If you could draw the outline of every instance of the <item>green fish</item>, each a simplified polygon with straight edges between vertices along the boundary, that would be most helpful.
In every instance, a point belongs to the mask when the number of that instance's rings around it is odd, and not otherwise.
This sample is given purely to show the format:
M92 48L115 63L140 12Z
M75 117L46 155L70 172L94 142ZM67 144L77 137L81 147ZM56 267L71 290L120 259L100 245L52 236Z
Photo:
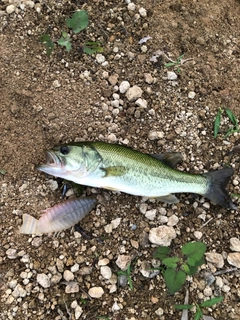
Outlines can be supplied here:
M173 169L181 159L180 153L169 153L158 155L151 155L142 153L125 146L100 142L78 142L58 146L46 152L46 164L37 165L37 169L51 175L72 181L78 184L124 192L133 195L159 199L161 201L171 203L176 203L179 201L173 193L193 193L201 195L220 205L225 208L236 209L225 187L233 174L233 169L229 167L214 171L201 174L192 174Z

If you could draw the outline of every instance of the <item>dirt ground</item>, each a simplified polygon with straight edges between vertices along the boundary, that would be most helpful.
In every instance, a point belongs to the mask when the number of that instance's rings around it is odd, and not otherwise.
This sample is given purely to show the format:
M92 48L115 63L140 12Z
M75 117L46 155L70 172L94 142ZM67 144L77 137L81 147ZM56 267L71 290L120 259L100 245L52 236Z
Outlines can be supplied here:
M224 302L203 311L217 320L230 319L240 319L240 290L238 269L219 275L220 280L210 285L210 295L204 276L204 271L213 272L232 268L225 257L231 252L229 239L240 236L238 211L226 210L200 197L187 194L179 194L180 202L175 205L150 202L140 197L98 189L84 188L84 193L98 195L99 205L80 224L89 237L69 229L57 235L49 234L37 237L19 234L23 212L39 218L42 210L62 201L61 188L53 188L55 179L35 170L35 165L44 162L44 150L59 144L72 141L97 140L124 144L146 153L158 153L171 150L181 152L185 160L178 169L197 173L219 168L228 161L227 153L239 144L240 132L224 137L231 124L228 118L223 114L219 135L214 139L213 124L219 108L229 108L240 119L239 101L240 61L240 2L236 0L169 1L151 0L135 1L136 8L131 12L127 1L90 0L86 1L41 1L37 4L33 2L33 8L16 6L15 13L6 14L7 1L0 1L0 91L1 95L0 114L0 169L5 171L0 176L1 199L0 206L0 319L7 319L139 319L181 319L181 312L173 310L175 304L183 303L187 287L190 292L189 303L202 301L218 295L224 296ZM160 274L152 278L144 277L141 271L144 263L152 264L154 247L148 240L149 229L160 226L162 207L167 218L177 215L179 222L174 226L178 237L172 241L171 247L176 253L185 242L198 240L207 243L207 252L216 252L222 255L225 264L217 269L207 263L176 295L169 295L164 280ZM48 32L55 41L61 37L61 30L67 30L64 21L78 9L88 10L90 23L87 29L72 37L73 49L68 53L61 47L56 45L51 56L47 57L44 45L40 41L40 36ZM115 291L111 292L112 281L104 279L100 272L99 260L106 259L116 279L119 269L115 262L120 255L129 255L136 263L132 272L133 290L127 285L123 287L117 285ZM143 90L142 97L147 102L147 106L138 106L117 90L122 81L129 81L131 86L137 85ZM100 63L96 56L84 54L82 48L84 41L100 41L104 50L105 63ZM236 172L227 188L231 194L239 194L239 153L235 153L229 162ZM79 284L79 292L65 293L66 285L63 276L64 270L70 270L76 263L79 268L74 274L74 280ZM60 279L44 289L37 281L37 274L46 274L49 278L58 275ZM158 213L153 220L149 220L139 209L142 203L148 204L147 210L156 209ZM102 287L105 293L99 298L92 298L87 294L90 287ZM164 68L169 58L175 61L184 53L185 64ZM115 218L122 218L119 226L107 234L105 227ZM151 61L157 50L165 53ZM139 45L140 40L148 36L152 38ZM196 238L196 231L203 232L200 240ZM234 204L239 205L238 197L233 197ZM146 9L146 17L143 12L140 8ZM192 310L188 318L193 319ZM16 293L16 283L20 291ZM120 101L118 108L115 100Z

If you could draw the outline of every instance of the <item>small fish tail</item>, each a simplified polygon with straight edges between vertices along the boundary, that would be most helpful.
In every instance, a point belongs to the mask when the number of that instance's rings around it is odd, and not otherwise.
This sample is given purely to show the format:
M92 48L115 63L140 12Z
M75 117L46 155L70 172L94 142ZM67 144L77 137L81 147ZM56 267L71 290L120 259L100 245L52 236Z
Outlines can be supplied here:
M20 233L25 234L37 234L38 232L38 220L31 216L32 215L27 214L23 214L22 219L23 217L23 223L21 227L20 228Z
M213 202L218 204L225 208L237 210L237 208L232 201L230 196L227 190L226 191L226 187L234 172L233 168L228 167L224 167L224 168L219 170L208 172L203 174L208 180L209 181L209 185L208 190L204 196L205 197L209 199Z

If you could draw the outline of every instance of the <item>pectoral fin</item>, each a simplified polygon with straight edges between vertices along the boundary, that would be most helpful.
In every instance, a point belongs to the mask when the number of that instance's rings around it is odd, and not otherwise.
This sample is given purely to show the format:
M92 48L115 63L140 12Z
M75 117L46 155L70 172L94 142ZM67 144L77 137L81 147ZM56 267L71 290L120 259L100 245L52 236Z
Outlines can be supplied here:
M151 154L151 156L159 160L165 164L172 168L175 168L178 163L182 162L182 154L178 152L165 152L167 153L159 154Z
M123 166L109 166L111 167L101 168L101 171L102 169L105 173L104 179L105 177L116 176L122 176L127 173L127 168Z
M178 203L179 201L177 197L174 195L170 194L168 195L155 198L158 201L164 202L172 204L174 203Z

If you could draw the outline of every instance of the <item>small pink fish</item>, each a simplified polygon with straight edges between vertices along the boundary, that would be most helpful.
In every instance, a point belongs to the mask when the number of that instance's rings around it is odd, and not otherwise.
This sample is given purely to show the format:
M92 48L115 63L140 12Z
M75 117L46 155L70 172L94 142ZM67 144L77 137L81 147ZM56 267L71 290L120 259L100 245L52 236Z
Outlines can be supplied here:
M56 232L69 228L73 226L80 221L93 209L96 204L96 199L93 197L84 197L86 198L72 199L68 200L62 203L56 205L43 211L44 213L39 220L36 219L30 215L26 214L23 214L23 223L20 229L20 233L27 234L38 234Z

